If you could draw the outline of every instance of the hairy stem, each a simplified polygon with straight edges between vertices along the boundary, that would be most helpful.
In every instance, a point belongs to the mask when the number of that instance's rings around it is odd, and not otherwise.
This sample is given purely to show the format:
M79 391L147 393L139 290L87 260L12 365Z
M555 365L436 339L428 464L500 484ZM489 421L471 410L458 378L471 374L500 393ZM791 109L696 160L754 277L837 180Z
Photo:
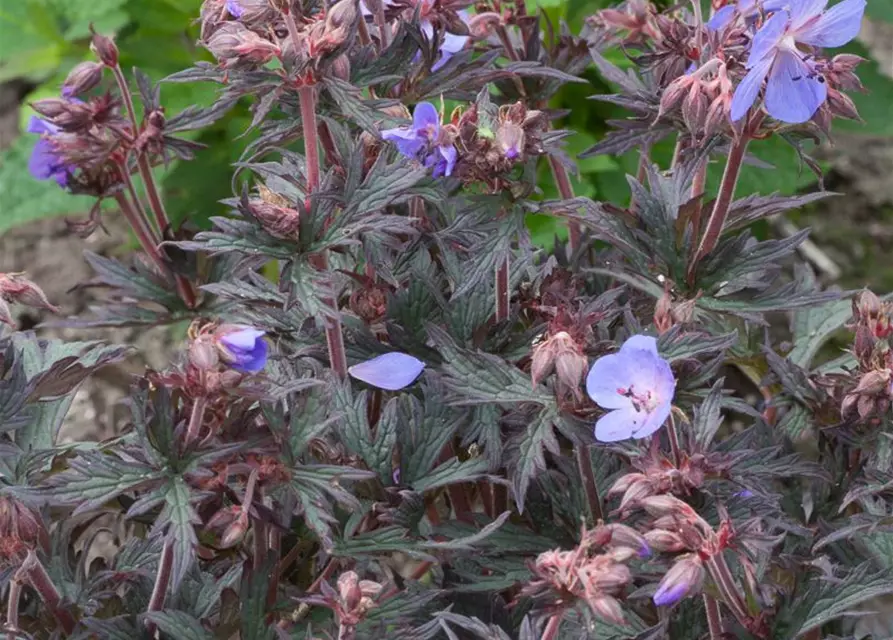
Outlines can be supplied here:
M304 85L298 89L305 149L307 190L305 206L309 212L311 201L310 195L318 190L320 182L320 163L317 140L316 91L314 85ZM347 376L347 361L340 318L337 317L338 307L337 299L333 296L328 302L336 316L325 320L325 329L330 365L342 380ZM315 265L322 271L328 271L328 255L322 252L315 260Z
M591 517L594 525L604 519L600 496L592 468L589 446L581 443L575 447L576 459L578 468L582 481Z
M170 224L163 202L160 197L147 155L138 152L137 162L139 171L143 181L161 238ZM132 134L135 141L138 137L139 131L132 94L120 66L116 65L112 70L120 93L124 101L126 110L132 127ZM180 297L189 308L195 308L197 301L194 285L181 275L173 274ZM127 168L123 167L122 172L138 212L148 226L148 218L135 191Z
M703 597L708 625L710 640L722 640L723 631L721 615L718 604L711 596L704 594Z
M128 221L132 228L142 249L155 264L162 274L170 274L169 268L161 256L156 242L151 231L136 212L127 197L123 192L118 192L114 197L122 213Z
M169 538L165 540L153 589L147 611L158 611L163 608L172 573L173 557L173 540Z
M374 13L374 18L379 31L380 42L379 45L379 52L386 50L389 45L389 26L388 26L384 11L384 4L383 0L379 0L376 10Z
M708 160L705 158L697 169L693 179L690 195L691 198L697 198L691 218L692 230L692 238L696 240L700 238L703 206L703 197L705 193L706 180L708 167Z
M681 453L678 438L678 434L676 428L675 420L671 411L669 418L669 423L667 426L667 432L674 463L677 469L681 467L682 461Z
M548 155L548 161L560 195L563 199L568 200L574 198L574 192L566 169L554 156ZM571 220L568 225L569 229L569 253L571 253L579 247L581 242L582 232L580 224Z
M495 276L496 312L496 322L502 322L508 320L510 312L509 268L509 256L505 256L503 260L497 264Z
M38 593L39 597L64 630L67 635L72 634L76 625L75 619L69 607L64 604L61 596L39 559L33 551L29 551L28 555L20 568L13 577L13 581L25 582Z
M186 443L189 444L197 440L200 433L203 422L205 410L207 406L207 398L200 396L194 399L186 434Z
M554 640L557 636L564 615L564 611L552 615L542 633L541 640Z
M6 625L8 628L7 640L14 640L18 636L19 626L19 611L20 597L22 588L21 583L14 579L9 581L9 589L7 609L7 616Z
M727 565L721 555L717 554L707 560L706 567L718 589L725 603L739 622L746 627L750 619L743 602L743 600L732 577Z
M743 133L741 138L733 143L726 165L720 186L718 196L697 250L689 267L689 280L691 280L699 262L715 248L721 235L734 194L744 157L750 138L747 133Z

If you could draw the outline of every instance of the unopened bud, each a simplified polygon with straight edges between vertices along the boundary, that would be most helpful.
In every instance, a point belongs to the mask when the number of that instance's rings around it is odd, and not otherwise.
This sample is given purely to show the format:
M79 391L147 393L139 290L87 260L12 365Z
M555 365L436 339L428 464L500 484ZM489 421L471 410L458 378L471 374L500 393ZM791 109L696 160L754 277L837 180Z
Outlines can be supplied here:
M241 61L253 62L259 64L264 64L281 52L278 46L244 27L240 22L226 22L205 42L205 47L225 66L230 66Z
M685 549L685 545L681 537L670 531L660 529L656 529L645 533L645 538L649 546L653 549L659 552L667 552L671 553L681 551Z
M246 535L248 528L248 517L243 513L226 529L221 537L219 544L222 548L229 548L239 543ZM257 530L254 534L257 535Z
M360 603L363 595L359 585L360 581L358 576L354 571L349 571L339 576L337 584L339 595L347 610L351 611L357 607Z
M649 514L659 517L665 515L677 515L682 516L688 519L693 518L699 519L699 517L688 504L670 495L657 495L641 499L640 504Z
M682 106L682 116L687 128L693 135L697 135L703 130L705 126L708 103L707 98L701 90L699 83L695 82L691 86Z
M493 34L494 30L501 24L502 20L501 16L497 13L493 12L483 12L472 15L468 24L470 34L473 38L480 39L486 38Z
M655 310L653 319L655 326L660 334L667 332L673 325L671 296L666 289L655 305Z
M828 88L828 104L833 114L837 116L853 120L861 120L858 110L854 102L846 95L836 90Z
M60 310L50 303L44 293L37 285L18 273L0 274L0 297L9 302L15 302L27 306L47 310L56 313Z
M190 344L188 355L189 363L202 371L208 371L216 369L220 361L218 349L212 335L201 335Z
M34 102L30 105L34 111L47 118L53 119L59 117L69 109L71 103L67 100L59 98L46 98Z
M633 549L640 557L646 557L650 555L651 551L646 538L636 530L628 526L620 524L611 524L607 526L611 533L611 545L619 545Z
M854 391L855 393L875 395L886 389L889 385L891 377L891 371L886 370L879 370L871 371L863 375Z
M642 479L632 484L624 494L620 504L620 510L636 506L642 500L650 496L654 493L654 489L651 483L648 479Z
M249 205L250 210L267 232L276 237L285 238L293 236L298 230L300 226L300 219L298 211L289 207L280 206L259 200L252 200Z
M858 414L861 419L865 419L875 413L876 407L875 399L871 396L865 395L860 395L856 405Z
M588 362L580 347L572 337L564 331L555 336L556 342L555 368L558 380L568 388L577 389L586 371Z
M68 98L77 96L89 91L99 85L102 79L104 66L102 64L91 61L85 61L75 66L71 71L63 83L61 92L64 97Z
M704 579L705 573L702 562L697 555L692 554L681 558L675 563L665 575L653 597L653 602L658 606L668 606L674 604L687 595L698 591Z
M351 69L350 61L346 54L342 54L333 61L331 66L332 74L337 78L347 81L350 79Z
M91 47L93 51L104 65L110 68L114 68L118 65L119 55L118 49L111 38L96 33L91 25L92 38Z
M664 90L660 101L658 117L660 117L677 106L688 93L694 82L694 78L688 75L683 75L671 82Z
M505 158L511 161L521 161L525 143L525 133L523 127L511 122L504 122L499 127L496 133L496 144Z
M881 314L882 308L882 304L880 298L871 291L866 289L857 296L853 301L854 315L860 318L874 318Z
M633 483L647 478L644 474L638 473L627 473L617 480L608 491L608 496L625 493Z
M588 604L593 612L595 614L603 619L619 624L624 624L625 619L622 608L618 600L610 596L604 595L588 601Z

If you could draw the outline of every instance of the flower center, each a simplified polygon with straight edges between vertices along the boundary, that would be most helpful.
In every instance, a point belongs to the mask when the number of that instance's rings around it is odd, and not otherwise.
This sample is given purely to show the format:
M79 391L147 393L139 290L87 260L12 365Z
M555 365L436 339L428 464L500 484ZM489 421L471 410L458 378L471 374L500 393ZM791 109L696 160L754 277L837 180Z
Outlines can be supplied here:
M630 398L634 409L638 412L644 412L649 413L653 411L659 403L653 392L649 390L642 392L636 392L631 384L630 389L618 388L617 392L623 396Z

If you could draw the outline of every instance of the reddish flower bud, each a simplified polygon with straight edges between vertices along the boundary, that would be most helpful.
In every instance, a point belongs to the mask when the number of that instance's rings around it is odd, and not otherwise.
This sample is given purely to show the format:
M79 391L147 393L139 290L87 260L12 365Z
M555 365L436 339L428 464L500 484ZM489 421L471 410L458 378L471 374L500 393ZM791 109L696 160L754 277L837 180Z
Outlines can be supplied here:
M632 484L624 494L621 500L620 509L622 510L626 508L633 507L642 500L650 496L655 492L651 482L646 478L644 478Z
M228 548L237 544L243 540L248 530L248 521L247 514L243 513L230 525L226 529L221 537L219 544L221 548Z
M875 395L888 388L891 378L891 372L888 370L874 370L863 375L853 393Z
M350 61L346 54L342 54L333 61L331 66L332 74L339 79L347 81L350 79L351 69Z
M688 130L694 135L699 135L705 127L708 102L706 95L702 92L700 84L696 82L691 85L687 95L682 105L682 116Z
M674 79L664 90L660 102L658 117L660 117L677 106L687 95L695 80L691 75L684 75Z
M612 596L604 595L587 602L594 613L603 619L620 624L624 624L625 620L622 608L618 600Z
M686 519L701 519L688 504L670 495L658 495L641 499L640 502L643 508L650 514L658 517L666 515L677 515Z
M63 96L68 98L77 96L81 94L89 91L99 85L102 79L104 66L102 64L90 61L85 61L75 66L71 71L63 83L61 92Z
M645 533L645 538L649 546L653 549L659 552L676 552L684 550L686 547L681 537L672 532L661 529L656 529Z
M0 274L0 297L8 302L15 302L27 306L47 310L57 314L59 309L50 303L42 290L36 284L26 279L22 273Z
M91 48L103 64L111 68L118 66L119 53L116 46L111 38L96 33L91 25L92 40L91 44Z
M651 551L645 537L634 529L628 526L620 524L611 524L607 526L611 534L611 545L619 545L630 548L641 557L646 557L650 555Z
M654 603L659 606L666 606L673 605L687 595L698 591L704 579L705 573L702 562L696 554L681 557L669 570L660 583L653 597Z
M298 230L300 226L300 217L298 211L289 207L276 205L262 200L253 199L249 204L250 211L258 220L267 232L276 237L283 238L292 237Z
M237 22L226 22L206 41L205 46L218 60L223 66L228 67L241 62L248 62L258 64L264 64L281 53L280 48L275 44L263 38Z
M480 39L486 38L493 34L494 30L501 24L502 20L501 16L497 13L493 12L481 12L474 15L469 19L468 26L470 34L473 38Z
M509 160L514 162L518 162L522 160L525 143L525 133L523 128L512 122L503 122L499 127L496 133L496 144L504 157Z
M201 335L190 344L188 355L189 363L198 369L204 371L210 371L216 369L220 363L220 358L217 346L213 336L209 335Z

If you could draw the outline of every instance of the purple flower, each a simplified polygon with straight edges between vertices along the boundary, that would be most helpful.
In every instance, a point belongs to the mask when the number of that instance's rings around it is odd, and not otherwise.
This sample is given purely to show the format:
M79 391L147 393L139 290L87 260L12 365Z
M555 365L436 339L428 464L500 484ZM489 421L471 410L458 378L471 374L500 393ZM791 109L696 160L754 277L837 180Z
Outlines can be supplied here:
M238 19L242 17L244 12L244 8L240 5L239 0L226 0L225 6L227 11L234 17Z
M432 71L436 71L445 65L451 57L463 49L470 38L469 36L454 34L445 30L442 43L439 50L439 56L432 67ZM434 37L434 28L430 21L422 20L421 25L422 32L430 39ZM461 10L457 12L462 21L467 24L469 20L469 15L467 10Z
M423 102L416 105L411 126L388 129L381 132L383 139L393 142L401 154L417 159L427 167L432 168L434 177L447 176L451 175L458 156L453 145L444 138L439 114L432 103Z
M754 37L746 66L749 71L735 91L731 107L731 120L738 121L745 115L756 99L764 79L768 78L765 95L765 110L776 120L792 123L804 123L812 117L827 97L827 86L816 61L798 46L837 47L846 44L859 33L866 0L844 0L825 12L827 0L790 0L766 20Z
M658 606L668 606L674 604L690 593L699 589L704 579L704 571L702 562L698 556L692 554L680 557L666 573L653 596L653 602Z
M425 363L407 354L396 352L390 352L353 366L349 368L349 374L354 378L378 388L391 391L400 390L414 382L422 372L425 367Z
M52 141L52 137L59 132L59 128L54 124L32 115L27 128L26 132L40 134L41 138L36 143L28 164L29 171L36 179L41 180L53 179L62 187L66 187L73 171L72 167L67 166L61 158Z
M611 410L599 419L595 428L595 438L602 442L612 442L632 438L643 438L651 435L661 427L669 415L675 387L675 379L668 363L658 355L655 338L642 335L634 335L625 342L618 353L604 356L594 363L587 377L586 384L588 394L600 407Z
M257 373L263 369L267 360L268 348L267 344L263 339L265 332L248 326L238 325L222 326L216 336L217 345L223 360L232 368L245 373Z

